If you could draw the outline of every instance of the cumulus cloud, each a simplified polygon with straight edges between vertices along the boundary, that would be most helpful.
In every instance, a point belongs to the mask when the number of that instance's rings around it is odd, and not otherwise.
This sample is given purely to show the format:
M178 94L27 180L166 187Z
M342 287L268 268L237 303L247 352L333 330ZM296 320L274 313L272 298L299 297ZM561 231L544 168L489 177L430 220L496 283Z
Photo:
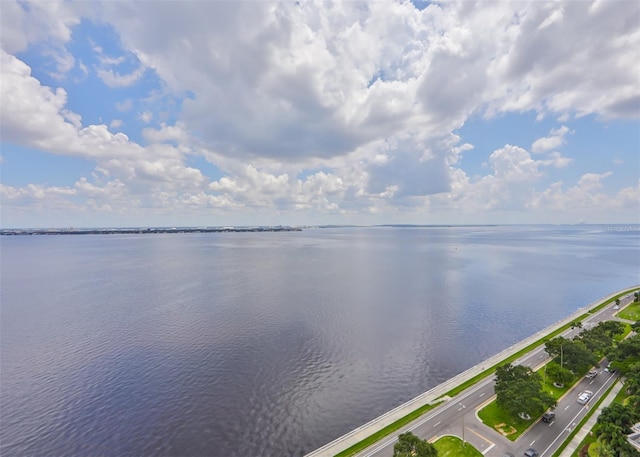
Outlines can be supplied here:
M19 2L15 1L2 1L2 13L0 17L0 41L4 50L10 53L16 53L26 50L29 45L42 41L47 41L57 43L65 43L70 40L73 27L81 22L81 12L67 2L53 1L42 2L34 1ZM79 10L85 10L82 6Z
M96 162L96 175L69 188L91 197L96 209L115 207L99 200L99 188L128 195L132 206L153 203L165 208L184 206L236 210L242 207L261 207L279 210L336 212L365 211L373 213L391 211L394 206L421 208L448 205L452 208L510 209L554 204L551 196L589 190L589 177L568 189L550 188L548 198L536 191L535 184L551 167L561 169L574 164L557 150L565 144L572 118L589 115L605 119L640 118L640 35L636 26L640 7L635 2L432 2L420 11L410 2L333 3L201 2L107 2L100 4L45 2L4 4L0 34L2 42L2 140L54 153L81 157ZM100 46L93 46L98 62L95 72L108 88L126 88L152 73L162 88L155 96L185 99L172 117L144 106L137 116L142 122L163 121L158 128L145 127L140 133L144 146L113 130L124 126L118 118L107 125L86 125L80 115L68 109L66 89L44 86L15 54L35 43L50 43L61 75L78 62L62 50L83 17L112 29L125 56L108 56ZM487 175L470 178L461 168L461 158L474 147L454 134L471 117L489 117L531 111L541 118L552 117L565 124L532 142L531 151L509 144L490 153ZM185 162L191 154L206 158L225 175L211 180ZM133 99L112 98L116 110L129 114L137 104ZM529 153L546 155L535 161Z
M130 180L134 178L164 181L180 187L198 186L202 184L204 179L200 171L184 165L183 151L178 148L167 145L154 145L144 148L121 133L111 133L106 125L92 125L82 126L80 116L66 109L67 97L66 90L59 88L55 90L42 85L31 74L30 69L25 63L0 50L1 67L3 84L0 88L0 107L2 119L2 140L58 154L77 156L96 160L100 167L112 173L121 173Z
M532 147L532 152L537 153L545 152L552 149L557 149L565 143L565 134L569 132L569 128L563 125L559 128L551 131L550 136L546 137L540 138L533 142Z
M538 161L539 164L546 166L551 166L557 168L562 168L566 167L572 163L573 159L566 157L562 156L558 151L550 153L547 159Z
M603 181L612 176L611 172L603 173L589 173L582 175L576 184L565 189L562 182L553 183L545 190L535 195L529 206L535 209L543 209L551 211L566 211L570 213L578 211L590 211L592 216L598 216L592 212L598 208L608 208L612 210L620 209L637 212L640 199L640 185L624 188L614 195L610 195L603 191Z

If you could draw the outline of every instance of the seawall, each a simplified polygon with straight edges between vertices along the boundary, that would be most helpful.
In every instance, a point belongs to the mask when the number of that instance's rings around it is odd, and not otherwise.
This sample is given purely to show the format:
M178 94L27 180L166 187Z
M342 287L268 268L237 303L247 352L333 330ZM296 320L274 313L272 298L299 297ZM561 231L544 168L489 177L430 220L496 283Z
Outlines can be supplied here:
M589 310L618 295L627 292L632 292L640 288L640 284L636 286L618 290L584 307L580 308L570 315L541 330L448 380L438 385L418 396L395 408L306 455L305 457L332 457L370 436L392 423L425 405L433 403L451 390L507 358L513 355L561 327L574 321Z

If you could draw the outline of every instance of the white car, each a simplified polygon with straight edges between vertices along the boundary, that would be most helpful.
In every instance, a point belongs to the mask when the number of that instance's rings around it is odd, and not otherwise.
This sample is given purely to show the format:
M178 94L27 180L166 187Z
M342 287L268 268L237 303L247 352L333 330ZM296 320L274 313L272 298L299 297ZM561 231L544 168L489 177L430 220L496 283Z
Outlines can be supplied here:
M596 369L592 369L587 373L586 377L587 379L591 379L597 376L598 372Z
M577 402L580 404L586 404L589 400L593 394L594 393L588 390L584 390L578 397Z

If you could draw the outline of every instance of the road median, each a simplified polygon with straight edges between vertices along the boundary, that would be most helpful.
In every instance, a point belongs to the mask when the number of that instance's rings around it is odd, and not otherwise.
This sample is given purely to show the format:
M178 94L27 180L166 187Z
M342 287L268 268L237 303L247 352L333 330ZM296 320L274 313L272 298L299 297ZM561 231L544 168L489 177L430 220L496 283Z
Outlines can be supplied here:
M425 413L433 409L433 404L447 401L465 389L485 378L495 371L496 366L519 358L523 351L527 352L543 343L545 339L563 331L577 320L582 320L596 313L613 300L640 287L640 285L617 291L578 310L572 314L506 349L401 405L306 455L305 457L332 457L337 456L344 457L352 455L391 434L399 430L408 423ZM416 416L418 410L422 411ZM375 436L375 440L370 439Z

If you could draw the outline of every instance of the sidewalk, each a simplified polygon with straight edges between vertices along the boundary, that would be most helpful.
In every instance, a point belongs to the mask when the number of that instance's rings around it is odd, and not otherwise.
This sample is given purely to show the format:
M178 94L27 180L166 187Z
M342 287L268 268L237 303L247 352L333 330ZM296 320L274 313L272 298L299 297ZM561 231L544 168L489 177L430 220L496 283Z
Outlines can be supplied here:
M592 429L595 425L600 412L612 402L618 393L623 388L623 384L618 380L612 389L609 394L592 414L584 425L577 433L569 444L560 455L560 457L570 457L575 452L582 441Z
M365 424L308 454L304 457L332 457L354 445L408 414L425 405L434 403L438 401L450 401L448 397L443 397L447 392L507 358L566 324L570 323L596 306L623 292L636 290L639 286L631 288L626 288L612 293L578 310L572 314L523 340L441 384L416 397L375 419Z

